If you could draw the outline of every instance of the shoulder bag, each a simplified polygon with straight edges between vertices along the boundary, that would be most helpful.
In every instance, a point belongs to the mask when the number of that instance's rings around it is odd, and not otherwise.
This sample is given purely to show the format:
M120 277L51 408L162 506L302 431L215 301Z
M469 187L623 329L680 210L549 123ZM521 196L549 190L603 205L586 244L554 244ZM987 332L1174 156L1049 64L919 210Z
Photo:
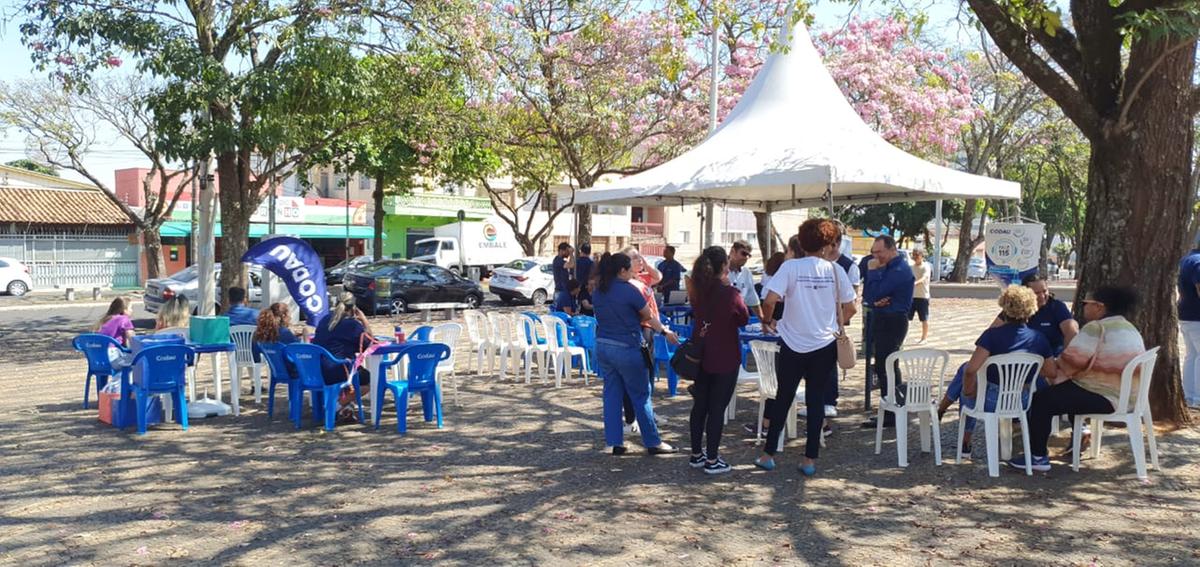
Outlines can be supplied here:
M831 266L835 270L833 274L835 297L834 308L838 329L836 336L838 366L843 369L849 370L855 368L857 355L856 350L856 346L853 340L846 332L842 320L842 315L840 309L840 287L838 281L836 270L841 269L837 264L830 262Z
M671 367L679 377L695 381L699 378L704 349L704 337L711 322L704 320L699 332L677 347L670 361Z

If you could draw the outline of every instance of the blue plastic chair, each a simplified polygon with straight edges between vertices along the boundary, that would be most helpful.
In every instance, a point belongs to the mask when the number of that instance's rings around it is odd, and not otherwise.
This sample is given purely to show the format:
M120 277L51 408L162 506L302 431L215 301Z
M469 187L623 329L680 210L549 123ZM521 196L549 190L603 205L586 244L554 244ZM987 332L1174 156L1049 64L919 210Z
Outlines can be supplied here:
M429 342L433 327L429 326L421 326L416 328L408 338L415 340Z
M348 380L329 385L325 384L322 371L322 360L327 360L341 366L348 366L352 361L336 358L324 348L315 344L295 343L284 346L284 354L295 366L297 379L295 389L296 397L289 399L292 418L297 429L301 428L303 396L305 391L311 392L313 416L317 417L319 410L323 408L325 428L329 432L335 429L335 417L339 395L342 389L357 383L358 377L357 369L351 373ZM355 387L355 394L358 407L358 418L360 423L364 420L361 396L361 388Z
M590 372L595 373L595 369L597 321L594 317L583 315L579 315L571 318L571 325L576 331L578 338L578 345L584 348L588 353L587 360Z
M287 388L289 407L289 419L297 422L297 417L294 412L295 406L291 401L298 397L297 388L297 380L289 371L284 350L285 345L278 343L254 343L254 350L259 353L266 361L270 370L270 380L268 392L268 419L273 418L275 389L278 384L284 384Z
M441 387L437 380L437 365L450 357L450 348L446 345L438 343L411 345L403 351L395 354L393 358L385 359L380 366L381 378L388 376L387 370L407 358L407 380L379 380L379 390L373 395L378 396L373 418L375 429L379 428L384 398L387 391L392 393L397 414L397 430L399 434L407 434L407 412L411 394L421 393L425 420L429 422L432 418L431 412L436 413L437 425L439 429L443 427L443 416Z
M563 341L561 336L560 339L560 344L567 344L571 346L581 346L579 343L578 332L573 323L573 317L562 311L553 311L549 314L563 321L566 325L568 331L568 335Z
M654 354L652 374L652 379L656 381L658 377L659 366L664 364L667 369L668 393L669 396L676 396L678 381L678 376L670 364L671 359L675 352L677 347L669 343L664 336L657 333L654 337Z
M101 391L116 372L113 368L108 354L110 347L115 347L125 354L131 352L114 339L106 335L94 333L88 333L77 336L73 341L74 349L84 354L88 364L87 375L85 385L83 408L88 409L92 377L96 378L96 389L98 398Z
M153 395L165 393L171 396L177 423L181 424L183 431L188 429L187 402L185 393L187 368L195 364L196 353L192 347L184 345L162 345L145 348L134 356L130 367L122 370L127 376L135 366L141 365L140 379L135 375L131 383L135 398L135 406L138 435L145 435L147 428L147 414Z

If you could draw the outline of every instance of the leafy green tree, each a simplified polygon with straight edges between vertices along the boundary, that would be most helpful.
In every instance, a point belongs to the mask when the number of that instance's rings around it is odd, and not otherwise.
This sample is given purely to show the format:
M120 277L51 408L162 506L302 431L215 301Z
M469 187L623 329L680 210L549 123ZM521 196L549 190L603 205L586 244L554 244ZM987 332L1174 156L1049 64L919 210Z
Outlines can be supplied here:
M459 3L424 1L388 3L363 3L351 0L316 3L275 0L238 0L229 3L206 0L175 4L143 0L98 4L89 0L29 1L22 6L27 19L20 29L38 67L50 69L71 88L86 89L94 70L123 64L122 57L131 58L139 72L163 85L147 99L165 149L175 158L183 161L215 155L223 233L222 262L227 267L241 266L240 259L248 245L249 219L264 197L267 180L290 173L299 163L374 120L361 99L372 79L357 62L356 53L399 44L425 25L418 18L455 9ZM245 270L226 269L221 272L221 289L245 284Z
M6 163L5 165L38 173L52 176L59 177L59 170L56 168L31 159L18 159Z
M976 18L1009 60L1060 107L1090 143L1085 219L1079 246L1078 295L1084 295L1104 284L1132 285L1144 300L1133 319L1148 345L1161 346L1151 389L1151 405L1155 417L1174 422L1188 422L1179 374L1178 329L1173 292L1193 201L1194 119L1200 111L1200 86L1196 81L1197 40L1200 33L1200 3L1193 1L1151 0L1116 0L1109 2L1073 2L1067 5L1037 0L966 0Z
M384 198L386 194L404 194L425 183L452 183L464 181L495 169L494 159L487 155L471 128L473 111L468 106L462 67L457 61L433 49L410 45L404 52L369 56L358 63L371 78L368 91L360 99L373 118L369 126L357 130L310 157L306 162L312 165L332 165L339 172L364 174L374 180L374 258L382 259L383 244Z

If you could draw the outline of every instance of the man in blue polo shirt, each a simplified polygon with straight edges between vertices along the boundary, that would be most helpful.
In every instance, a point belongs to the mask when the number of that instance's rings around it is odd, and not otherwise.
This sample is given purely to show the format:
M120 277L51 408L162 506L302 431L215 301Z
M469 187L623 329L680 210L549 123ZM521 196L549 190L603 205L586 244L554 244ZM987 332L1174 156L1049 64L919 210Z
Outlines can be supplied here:
M864 289L864 304L870 306L873 319L872 337L874 348L874 372L880 385L881 395L889 395L886 368L886 361L889 355L900 350L908 330L908 312L911 307L915 280L913 272L905 259L899 256L895 241L891 236L884 235L876 238L871 247L871 252L880 267L868 272ZM884 427L894 427L894 414L886 412ZM898 365L895 369L899 396L904 395ZM864 426L875 427L874 422L867 422Z
M1179 297L1178 310L1181 330L1185 338L1186 354L1183 365L1183 386L1186 405L1193 408L1200 408L1200 241L1182 260L1179 265L1178 286Z
M257 319L259 314L258 310L248 307L244 304L247 294L245 289L240 287L231 287L229 290L229 299L230 305L225 314L229 317L231 326L244 325L257 325Z

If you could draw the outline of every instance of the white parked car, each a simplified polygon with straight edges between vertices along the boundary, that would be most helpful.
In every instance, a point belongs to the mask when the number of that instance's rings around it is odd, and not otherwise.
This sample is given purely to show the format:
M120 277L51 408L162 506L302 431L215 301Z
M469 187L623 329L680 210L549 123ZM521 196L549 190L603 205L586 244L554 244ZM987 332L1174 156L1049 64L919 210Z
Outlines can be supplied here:
M0 290L14 296L21 296L33 288L29 268L21 262L12 258L0 257Z
M542 305L553 297L554 283L551 258L520 258L494 270L489 283L490 292L498 296L507 305L515 300L528 301L535 305Z
M967 272L967 277L968 281L981 281L987 277L987 268L985 259L978 257L972 257L969 262Z

